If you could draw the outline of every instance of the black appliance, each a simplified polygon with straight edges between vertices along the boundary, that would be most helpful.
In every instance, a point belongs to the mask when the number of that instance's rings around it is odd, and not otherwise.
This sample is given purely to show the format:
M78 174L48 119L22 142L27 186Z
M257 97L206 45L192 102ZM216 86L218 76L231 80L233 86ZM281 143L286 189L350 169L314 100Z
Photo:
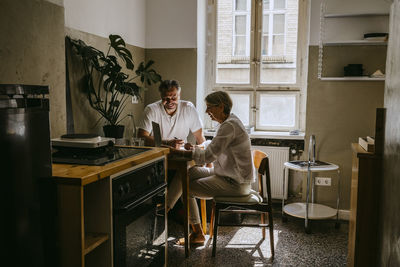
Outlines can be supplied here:
M107 146L99 148L87 149L89 148L69 148L65 147L61 148L53 145L53 151L52 158L54 163L67 163L72 164L95 165L103 165L122 159L142 153L149 150L151 148L135 148L129 147Z
M165 178L165 159L160 159L140 167L133 168L112 178L112 196L113 218L113 244L114 266L119 267L138 266L142 267L149 266L163 266L165 262L165 257L167 234L166 220L165 211L160 203L164 202L166 185Z
M103 137L93 134L69 134L61 136L60 138L51 139L53 151L52 156L53 163L68 163L73 164L96 165L103 165L148 151L151 148L144 148L122 147L114 146L115 140L114 138Z
M348 64L348 65L344 67L344 76L362 76L363 74L363 65L361 64Z
M2 217L1 221L3 234L2 240L3 244L2 255L2 262L11 262L11 266L57 266L56 231L56 188L51 178L52 172L50 146L49 111L49 88L45 86L23 85L0 84L0 139L1 155L0 166L2 185Z

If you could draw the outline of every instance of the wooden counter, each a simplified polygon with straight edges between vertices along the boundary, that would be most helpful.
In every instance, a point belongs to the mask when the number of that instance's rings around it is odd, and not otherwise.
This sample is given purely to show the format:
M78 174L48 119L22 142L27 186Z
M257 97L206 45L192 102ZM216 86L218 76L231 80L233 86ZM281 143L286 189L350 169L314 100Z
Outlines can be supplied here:
M151 150L101 166L94 166L70 164L53 164L53 176L57 183L60 257L60 266L76 267L91 266L105 266L109 267L113 266L112 253L112 191L110 175L118 173L132 167L151 161L155 159L164 157L166 162L166 157L169 152L169 148L152 148Z
M348 253L348 266L377 266L378 262L377 254L378 248L378 222L381 180L381 156L370 152L366 152L358 143L351 144L352 152L352 167L351 188L350 209L349 230Z
M65 164L52 164L53 169L52 170L53 176L57 181L57 183L71 184L84 186L91 183L98 181L118 172L145 162L168 154L170 149L164 148L155 147L150 150L134 156L124 159L119 160L102 166L96 166Z

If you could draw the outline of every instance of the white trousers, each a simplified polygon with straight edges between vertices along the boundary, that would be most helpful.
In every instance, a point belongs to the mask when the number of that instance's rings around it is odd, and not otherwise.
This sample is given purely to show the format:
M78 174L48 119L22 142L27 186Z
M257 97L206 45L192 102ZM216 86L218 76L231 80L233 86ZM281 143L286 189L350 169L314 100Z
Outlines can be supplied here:
M240 196L249 195L251 187L250 183L244 183L242 184L238 183L232 179L215 175L213 168L201 167L196 166L189 169L189 209L190 213L189 220L190 224L200 224L200 218L198 206L195 198L208 199L218 196ZM170 209L173 207L182 194L181 176L177 173L168 186L168 194L167 205Z

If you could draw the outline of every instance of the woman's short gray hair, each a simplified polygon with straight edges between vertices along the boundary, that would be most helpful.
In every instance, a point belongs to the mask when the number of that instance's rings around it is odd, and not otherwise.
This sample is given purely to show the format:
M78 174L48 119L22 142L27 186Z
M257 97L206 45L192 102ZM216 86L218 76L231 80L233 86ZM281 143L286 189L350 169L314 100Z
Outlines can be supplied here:
M224 113L228 115L230 114L232 107L232 101L228 93L227 93L223 91L216 91L207 95L205 99L206 103L212 105L216 105L223 104L224 108Z

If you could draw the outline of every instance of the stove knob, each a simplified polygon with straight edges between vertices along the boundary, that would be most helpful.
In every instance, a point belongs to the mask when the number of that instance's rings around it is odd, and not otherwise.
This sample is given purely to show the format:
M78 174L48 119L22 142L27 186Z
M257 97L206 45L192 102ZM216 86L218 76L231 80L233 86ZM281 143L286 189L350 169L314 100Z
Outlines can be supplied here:
M118 192L119 196L121 196L122 197L125 193L124 187L121 185L118 187Z
M148 175L147 178L147 184L150 185L151 185L151 180L152 180L150 175Z
M159 166L158 173L158 177L164 177L165 176L165 172L163 167L164 166L160 164Z
M131 187L129 182L126 182L125 187L125 191L128 195L131 191Z

